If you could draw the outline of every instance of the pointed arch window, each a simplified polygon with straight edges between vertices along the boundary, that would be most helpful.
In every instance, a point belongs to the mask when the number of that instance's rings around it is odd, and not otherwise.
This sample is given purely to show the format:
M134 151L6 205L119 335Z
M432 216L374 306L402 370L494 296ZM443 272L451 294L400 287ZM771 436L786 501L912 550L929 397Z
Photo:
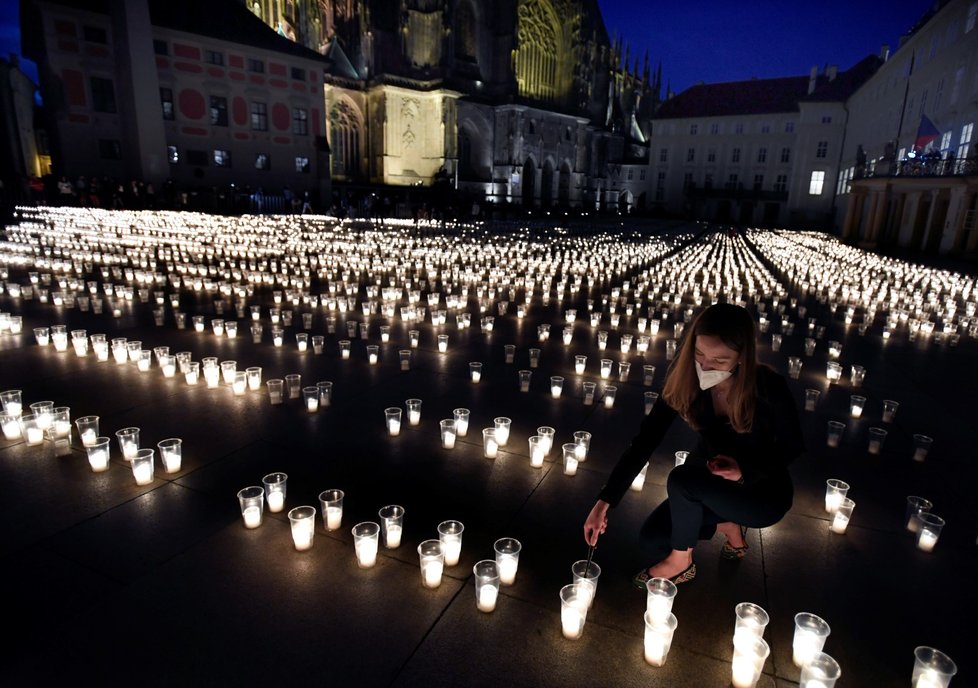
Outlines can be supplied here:
M350 178L357 176L359 168L361 131L359 118L353 107L342 101L335 104L330 112L330 145L332 157L332 168L334 176Z
M473 62L477 61L477 30L475 13L470 2L464 0L458 5L455 15L454 35L455 39L455 55L457 59Z
M558 28L557 19L549 3L544 0L531 0L520 6L518 22L518 51L516 59L517 80L520 94L545 101L554 101L557 95L557 74L559 50Z

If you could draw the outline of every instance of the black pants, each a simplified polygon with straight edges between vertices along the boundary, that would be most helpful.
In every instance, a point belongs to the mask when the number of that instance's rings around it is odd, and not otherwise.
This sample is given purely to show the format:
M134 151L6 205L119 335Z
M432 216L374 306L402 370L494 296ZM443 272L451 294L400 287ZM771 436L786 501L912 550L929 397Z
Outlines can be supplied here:
M713 538L718 523L733 522L751 528L767 527L781 520L791 507L793 492L790 476L786 472L781 476L763 479L748 485L725 479L710 473L704 459L688 462L671 470L667 482L668 497L652 512L643 525L640 534L643 551L652 563L660 562L673 550L683 550L694 547L698 541Z

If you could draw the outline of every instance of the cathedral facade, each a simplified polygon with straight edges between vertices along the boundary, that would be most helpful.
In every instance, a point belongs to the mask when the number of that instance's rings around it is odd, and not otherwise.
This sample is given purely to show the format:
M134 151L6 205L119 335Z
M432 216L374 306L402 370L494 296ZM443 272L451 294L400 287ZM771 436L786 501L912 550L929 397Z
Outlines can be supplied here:
M332 180L343 184L427 185L440 178L489 202L529 206L629 212L645 208L651 119L661 96L661 72L651 73L647 54L640 65L618 41L610 40L595 0L244 0L250 10L281 34L324 55L330 63L324 86L326 129L330 147Z

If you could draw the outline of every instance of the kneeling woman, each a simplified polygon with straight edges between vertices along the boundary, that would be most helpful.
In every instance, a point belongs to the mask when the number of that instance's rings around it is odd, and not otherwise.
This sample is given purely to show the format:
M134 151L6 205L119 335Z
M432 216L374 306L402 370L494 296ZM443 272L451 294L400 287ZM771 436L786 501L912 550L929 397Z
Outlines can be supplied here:
M753 320L745 308L729 304L714 304L696 317L666 378L662 399L644 420L636 437L617 463L584 525L585 540L593 547L607 527L609 508L616 506L678 415L702 437L698 447L684 465L672 468L667 481L668 498L651 513L640 531L643 548L653 565L639 572L632 581L641 588L650 577L664 577L679 583L691 580L697 571L691 554L698 540L712 538L718 529L727 538L720 555L733 559L743 557L747 550L746 529L767 527L778 522L792 506L793 488L787 465L805 449L795 403L784 378L756 361L756 336Z

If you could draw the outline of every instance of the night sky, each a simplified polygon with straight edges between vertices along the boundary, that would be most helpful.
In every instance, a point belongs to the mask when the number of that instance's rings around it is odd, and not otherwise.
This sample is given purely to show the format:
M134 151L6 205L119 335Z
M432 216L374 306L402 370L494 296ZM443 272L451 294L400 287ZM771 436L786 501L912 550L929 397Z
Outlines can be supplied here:
M664 80L678 93L699 81L714 82L807 74L813 65L837 64L842 71L869 54L876 54L883 42L895 48L898 40L932 4L926 0L824 0L801 2L794 0L753 0L742 4L705 0L666 3L660 0L598 0L610 35L622 35L640 61L648 49L653 69L661 60ZM18 0L0 0L0 55L19 52ZM36 68L25 63L25 70L36 82Z

